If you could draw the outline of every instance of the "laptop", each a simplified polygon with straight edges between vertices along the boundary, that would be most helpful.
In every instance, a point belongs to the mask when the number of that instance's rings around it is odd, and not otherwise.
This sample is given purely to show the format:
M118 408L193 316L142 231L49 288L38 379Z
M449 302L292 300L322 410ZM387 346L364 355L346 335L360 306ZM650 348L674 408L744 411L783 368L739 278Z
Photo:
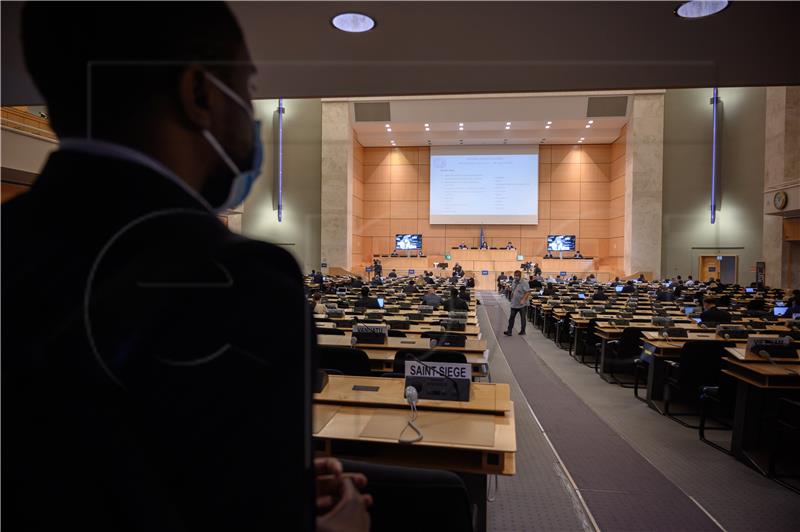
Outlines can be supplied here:
M691 318L698 324L702 323L701 322L701 318Z
M773 312L774 316L782 316L784 315L788 312L789 308L784 306L780 307L777 306L773 308Z
M384 306L384 298L377 298L377 301L380 308L383 308Z
M747 287L746 289L745 287L745 292L748 293L754 293L755 289L751 287Z
M578 296L579 299L585 299L585 297L586 297L584 293L579 293Z
M695 307L693 306L686 306L684 309L684 311L687 316L691 315L695 311Z
M618 292L622 292L622 291L624 287L620 285L619 285L615 287L615 291Z

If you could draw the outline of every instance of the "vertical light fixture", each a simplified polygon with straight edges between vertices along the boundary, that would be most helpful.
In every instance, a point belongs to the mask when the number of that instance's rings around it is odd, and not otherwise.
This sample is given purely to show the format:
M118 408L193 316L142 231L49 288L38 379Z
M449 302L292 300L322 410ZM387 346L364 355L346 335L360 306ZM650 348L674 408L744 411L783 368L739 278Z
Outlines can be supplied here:
M278 223L282 222L283 200L282 194L283 178L282 172L283 168L283 117L285 110L283 103L283 99L279 98L278 106L277 110L278 114L278 169L277 173L278 187L278 198L277 207Z
M718 105L719 101L718 94L718 87L713 88L713 94L710 102L712 106L712 155L711 188L710 223L715 224L716 198L717 174L717 159L718 151L717 147L718 113Z

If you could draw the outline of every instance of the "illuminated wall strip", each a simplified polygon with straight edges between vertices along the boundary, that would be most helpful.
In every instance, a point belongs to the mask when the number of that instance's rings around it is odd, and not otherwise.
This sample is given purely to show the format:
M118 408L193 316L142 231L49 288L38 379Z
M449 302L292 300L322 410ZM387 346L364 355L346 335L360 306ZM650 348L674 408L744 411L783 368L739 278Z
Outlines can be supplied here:
M278 184L278 199L277 203L278 221L282 222L283 202L282 191L283 183L283 177L282 173L283 167L283 117L285 110L283 106L283 99L279 97L278 114L278 168L277 174Z
M717 115L719 98L718 97L718 90L715 86L713 90L713 95L711 100L712 108L712 118L713 122L712 135L712 165L711 188L710 222L711 224L715 224L716 198L717 174L717 143L718 113Z

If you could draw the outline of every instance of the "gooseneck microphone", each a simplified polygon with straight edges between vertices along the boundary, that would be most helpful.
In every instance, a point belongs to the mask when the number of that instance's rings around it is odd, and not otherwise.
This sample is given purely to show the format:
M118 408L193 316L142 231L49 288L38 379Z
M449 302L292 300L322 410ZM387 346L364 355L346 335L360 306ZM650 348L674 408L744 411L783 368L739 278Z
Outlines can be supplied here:
M412 386L407 386L405 390L406 399L410 406L412 414L411 413L411 418L407 423L417 435L410 438L403 438L402 433L399 439L399 443L414 443L422 440L423 436L422 433L415 423L417 416L417 411L416 406L418 399L418 391Z

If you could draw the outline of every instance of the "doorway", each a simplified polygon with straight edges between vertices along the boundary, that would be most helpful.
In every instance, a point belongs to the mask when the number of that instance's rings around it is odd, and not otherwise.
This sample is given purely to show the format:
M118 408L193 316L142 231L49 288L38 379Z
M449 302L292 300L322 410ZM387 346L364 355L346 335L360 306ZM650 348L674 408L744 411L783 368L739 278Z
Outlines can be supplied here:
M736 284L738 281L738 256L734 255L705 255L699 257L699 280L705 282L712 278L716 279L719 278L723 284Z

